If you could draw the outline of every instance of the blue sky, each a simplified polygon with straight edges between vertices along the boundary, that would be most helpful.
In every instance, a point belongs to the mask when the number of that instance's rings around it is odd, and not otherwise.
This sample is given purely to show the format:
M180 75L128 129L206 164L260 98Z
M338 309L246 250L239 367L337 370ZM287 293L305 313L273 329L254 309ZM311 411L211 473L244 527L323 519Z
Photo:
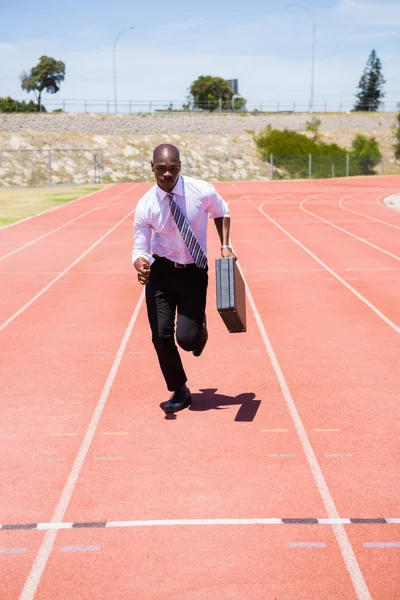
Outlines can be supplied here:
M46 0L35 3L22 0L17 3L9 3L0 23L0 96L10 95L25 99L30 97L20 89L19 74L33 66L44 53L66 62L67 76L61 90L53 99L113 99L112 46L118 31L131 25L136 28L122 35L117 46L117 71L118 99L123 100L185 100L190 83L203 73L228 78L239 78L239 92L251 102L309 102L311 74L311 21L303 9L285 7L290 0L253 0L225 3L208 0L192 3L182 0L166 3L159 0L137 3L120 0L101 0L82 2L70 0L68 4ZM313 12L317 27L316 50L315 101L352 102L359 79L371 49L375 48L382 62L386 81L386 102L400 102L400 0L305 0L304 4Z

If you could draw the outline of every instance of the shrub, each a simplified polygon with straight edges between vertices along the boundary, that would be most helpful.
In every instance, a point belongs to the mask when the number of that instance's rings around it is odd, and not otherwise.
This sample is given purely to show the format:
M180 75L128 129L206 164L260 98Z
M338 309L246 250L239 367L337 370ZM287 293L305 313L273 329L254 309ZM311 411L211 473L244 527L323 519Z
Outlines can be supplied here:
M37 104L31 100L28 102L15 100L9 96L7 97L0 97L0 112L5 113L20 113L37 112L38 108ZM47 112L43 106L41 108L42 112Z
M352 143L352 150L350 156L352 167L358 174L367 175L375 174L375 168L379 163L381 159L381 154L377 140L373 137L369 138L359 133L354 139Z
M317 178L342 177L347 175L347 163L349 159L350 175L373 174L375 166L379 163L380 157L379 145L375 139L359 135L353 140L352 149L350 153L336 144L328 144L316 138L311 139L307 136L290 130L274 130L269 126L254 138L263 160L269 163L271 154L273 155L274 165L284 173L293 178L305 178L309 176L309 156L312 155L312 177Z

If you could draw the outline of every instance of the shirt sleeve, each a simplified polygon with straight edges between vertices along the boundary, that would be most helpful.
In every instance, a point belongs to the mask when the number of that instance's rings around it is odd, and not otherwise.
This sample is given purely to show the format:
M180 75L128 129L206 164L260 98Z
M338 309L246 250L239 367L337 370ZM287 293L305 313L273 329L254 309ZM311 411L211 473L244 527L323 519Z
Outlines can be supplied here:
M224 199L219 195L215 188L212 184L208 184L209 192L209 200L208 211L211 218L229 217L230 213L228 205Z
M151 255L151 224L146 216L143 204L139 202L135 211L134 226L134 245L132 253L132 264L140 257L143 257L148 261L150 265L154 262L154 258Z

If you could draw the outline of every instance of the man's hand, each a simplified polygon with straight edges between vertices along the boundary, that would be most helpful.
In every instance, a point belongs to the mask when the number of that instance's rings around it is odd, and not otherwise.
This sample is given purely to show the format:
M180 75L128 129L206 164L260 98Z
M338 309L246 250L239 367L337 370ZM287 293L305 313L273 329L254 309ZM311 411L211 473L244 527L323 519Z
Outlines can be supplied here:
M142 285L146 285L148 283L150 275L150 267L149 262L145 259L141 257L140 257L135 261L134 266L138 273L138 280Z
M221 254L222 258L234 258L235 262L237 259L237 258L231 249L227 248L222 248L221 250Z

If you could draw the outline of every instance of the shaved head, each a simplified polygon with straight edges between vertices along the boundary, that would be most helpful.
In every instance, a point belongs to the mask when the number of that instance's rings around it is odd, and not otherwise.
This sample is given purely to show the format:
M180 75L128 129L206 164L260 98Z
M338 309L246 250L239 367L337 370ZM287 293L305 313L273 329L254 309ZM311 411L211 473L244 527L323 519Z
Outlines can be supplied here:
M180 158L180 153L177 147L171 144L161 144L154 149L153 154L153 163L155 164L160 161L175 160L179 162Z
M170 144L161 144L154 149L153 154L153 160L151 164L152 170L154 173L158 184L161 189L167 192L171 192L175 186L179 178L179 174L181 169L180 154L178 148Z

